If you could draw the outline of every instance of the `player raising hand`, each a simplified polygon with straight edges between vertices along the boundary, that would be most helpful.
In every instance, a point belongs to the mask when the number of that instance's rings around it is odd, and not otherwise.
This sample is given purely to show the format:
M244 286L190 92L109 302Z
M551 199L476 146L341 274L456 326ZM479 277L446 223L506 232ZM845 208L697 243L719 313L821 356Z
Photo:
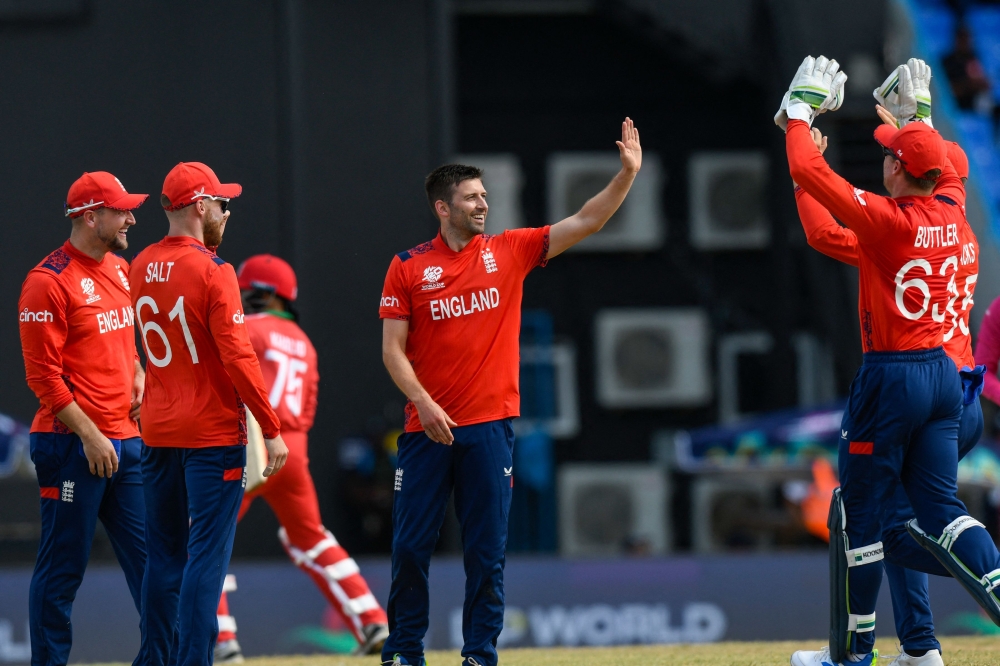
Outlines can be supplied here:
M383 662L423 665L423 638L428 626L428 569L449 496L454 488L456 510L461 524L467 576L463 629L465 666L497 666L496 640L503 626L504 604L503 571L513 476L513 419L519 415L518 371L520 315L523 280L531 271L603 227L623 201L642 163L638 131L627 117L618 146L623 167L616 176L576 214L552 226L508 230L498 236L484 234L488 206L481 168L450 163L433 170L424 181L428 202L440 225L437 237L392 258L378 310L383 322L383 361L396 384L409 399L405 409L405 433L399 438L393 514L392 583L388 606L390 634L382 651Z

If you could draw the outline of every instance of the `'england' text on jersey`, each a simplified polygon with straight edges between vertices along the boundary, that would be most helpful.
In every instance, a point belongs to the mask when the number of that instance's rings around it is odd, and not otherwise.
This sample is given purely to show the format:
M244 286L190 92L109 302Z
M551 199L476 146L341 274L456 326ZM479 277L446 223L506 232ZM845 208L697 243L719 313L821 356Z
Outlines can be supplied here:
M449 298L430 300L430 307L432 319L437 320L454 317L458 317L498 307L500 302L500 294L498 289L494 287L488 289ZM467 294L469 297L468 308L466 298Z

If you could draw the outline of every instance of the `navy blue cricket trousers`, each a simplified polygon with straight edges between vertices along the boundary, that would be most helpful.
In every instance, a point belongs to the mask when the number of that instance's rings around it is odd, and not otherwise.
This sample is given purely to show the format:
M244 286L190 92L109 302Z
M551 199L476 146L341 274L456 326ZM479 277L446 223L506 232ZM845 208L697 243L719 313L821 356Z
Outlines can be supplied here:
M454 442L449 446L433 442L424 432L403 434L399 439L393 513L392 581L387 608L390 632L382 653L382 661L390 661L397 652L411 664L420 664L424 653L423 639L428 627L429 600L428 575L431 556L438 539L450 494L454 488L456 514L461 525L466 585L463 618L463 656L467 665L470 657L483 666L497 666L496 641L503 627L504 603L503 573L513 481L512 455L514 438L511 418L453 428Z
M98 518L104 526L123 571L137 611L141 612L141 590L146 561L144 526L144 502L140 469L142 439L112 440L119 458L119 470L109 479L91 474L80 439L76 434L30 433L30 453L40 485L41 537L29 593L29 624L33 666L60 666L67 663L72 641L71 610L87 565Z
M851 386L849 404L841 426L845 434L840 443L839 463L842 492L846 515L846 532L852 549L878 543L894 520L897 487L901 483L919 524L928 534L939 535L954 520L969 513L957 497L958 432L963 410L962 384L953 362L939 348L912 352L868 352ZM1000 567L1000 556L985 530L975 528L967 530L952 546L952 551L977 577ZM851 612L861 615L874 614L883 568L876 563L850 568L848 593ZM870 653L875 639L875 631L854 634L852 652Z
M203 666L212 664L218 628L216 612L232 550L238 512L244 494L246 455L245 445L199 448L144 447L142 469L146 508L146 538L149 554L143 588L144 604L141 621L143 644L140 653L148 666Z
M901 484L897 489L891 510L895 515L887 524L882 539L885 551L885 568L890 587L896 633L902 647L910 652L920 650L941 649L940 643L936 640L930 603L927 572L942 576L951 576L930 553L911 538L904 525L916 516ZM958 433L958 460L964 458L977 444L983 432L984 422L982 408L977 395L973 402L964 406Z

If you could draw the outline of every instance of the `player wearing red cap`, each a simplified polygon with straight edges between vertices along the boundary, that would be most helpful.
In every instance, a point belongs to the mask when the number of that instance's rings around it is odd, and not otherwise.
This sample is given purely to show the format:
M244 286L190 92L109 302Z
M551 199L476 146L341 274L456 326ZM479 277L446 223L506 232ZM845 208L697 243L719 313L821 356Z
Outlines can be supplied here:
M260 368L246 329L235 270L215 254L229 218L228 202L242 192L238 184L221 184L213 171L203 163L179 163L166 177L161 198L170 226L166 238L140 252L131 266L132 299L147 359L146 392L141 414L145 444L141 461L145 495L149 574L143 579L143 664L189 666L210 664L218 628L215 614L230 556L245 482L246 407L250 409L262 428L270 460L265 477L281 469L288 452L279 434L280 422L270 405Z
M935 635L929 596L928 576L924 571L905 568L908 562L923 559L926 570L928 554L911 539L905 528L906 523L914 518L913 510L902 486L896 490L894 517L884 526L885 567L893 603L893 616L901 649L899 666L938 666L942 664L940 644ZM943 342L944 351L952 359L965 381L981 383L984 367L977 366L973 357L969 321L978 274L978 241L968 222L959 225L961 254L953 273L953 283L949 285L953 303L944 309L948 317ZM810 246L831 257L854 266L858 266L858 241L854 232L838 224L830 213L797 185L795 192L800 217ZM984 421L980 401L974 400L963 407L958 436L958 456L960 460L974 448L982 435ZM968 179L969 165L965 153L957 143L947 142L949 161L963 183ZM899 77L898 72L906 70L904 77L914 70L929 83L931 69L922 61L912 58L908 64L899 66L890 78ZM876 98L882 103L891 103L895 111L905 104L906 94L901 104L897 95L879 95L876 90ZM880 105L877 109L884 122L895 128L899 122L889 110ZM821 153L825 151L826 141L814 127L812 134ZM932 124L929 113L921 122Z
M136 223L132 211L147 199L146 194L129 194L118 179L108 172L84 173L69 189L64 214L72 220L71 238L34 268L23 283L19 304L19 329L28 385L41 402L30 429L30 449L40 487L41 537L29 594L29 624L33 666L66 665L72 642L71 609L86 568L98 518L103 523L124 573L137 610L141 613L141 586L146 559L143 500L139 459L142 444L135 418L143 398L143 372L136 355L127 261L113 253L127 248L127 230Z
M839 461L841 486L831 505L831 612L830 645L826 650L796 652L791 659L793 666L874 662L875 603L882 577L883 521L893 515L895 491L901 482L917 519L906 525L914 539L934 556L924 563L931 574L943 570L953 575L994 619L1000 623L1000 604L992 592L1000 575L1000 556L983 526L970 517L956 495L957 439L962 407L976 391L971 384L963 397L963 384L942 347L957 296L952 286L963 255L960 228L965 224L963 183L947 158L947 147L939 135L925 123L913 122L899 129L882 124L874 134L884 151L883 178L889 198L856 189L829 168L809 130L816 113L840 107L844 79L834 60L808 58L802 63L774 121L786 129L786 146L792 179L855 234L858 242L859 306L865 360L854 381L843 421Z
M358 640L357 654L374 654L379 652L388 633L386 614L372 594L356 563L322 524L315 487L309 471L307 436L315 417L319 376L315 348L298 324L292 304L297 299L298 287L294 271L284 260L271 255L256 255L242 263L237 272L250 338L261 365L271 404L280 419L282 435L289 448L289 457L281 475L262 484L244 497L239 514L240 519L255 498L261 497L269 504L280 522L279 539L293 562L309 575ZM228 601L224 592L220 601L218 616L220 630L215 656L215 663L232 663L243 660L236 636L236 623L228 611Z
M440 224L440 233L432 240L397 255L390 264L378 310L383 322L383 360L394 381L409 400L405 409L405 433L399 439L393 512L392 584L387 608L391 633L382 651L383 663L424 664L423 638L428 626L428 569L452 489L465 551L466 593L463 622L464 666L497 666L496 640L503 626L504 604L503 571L513 473L513 418L519 416L519 330L523 280L532 270L602 228L623 201L642 163L639 136L630 119L625 120L618 146L623 167L606 188L588 201L578 213L550 227L509 230L499 235L483 234L488 206L480 168L452 164L436 168L425 180L428 201Z

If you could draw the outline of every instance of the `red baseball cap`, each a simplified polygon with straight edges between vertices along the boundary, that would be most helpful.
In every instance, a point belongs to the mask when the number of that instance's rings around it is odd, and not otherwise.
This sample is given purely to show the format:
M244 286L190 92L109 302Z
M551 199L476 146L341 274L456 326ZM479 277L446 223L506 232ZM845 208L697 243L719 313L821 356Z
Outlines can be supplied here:
M95 210L101 208L108 208L124 211L132 210L138 207L148 198L148 194L129 194L118 178L107 172L99 171L97 172L86 172L71 185L64 204L65 217L75 218L82 215L88 210Z
M241 185L233 183L224 184L220 182L214 171L205 164L197 162L183 162L176 165L167 175L164 182L161 199L161 205L167 210L176 210L195 203L199 198L222 199L228 200L240 196L242 189ZM164 205L163 196L169 200L169 205Z
M922 122L912 122L900 129L884 124L876 128L874 135L877 142L885 148L889 149L903 164L906 171L916 178L923 178L925 173L933 169L944 169L947 156L947 145L938 132Z
M272 291L277 295L289 301L294 301L297 297L297 280L294 271L290 265L280 258L269 254L251 256L239 266L237 273L238 283L240 290L253 289L259 289Z

